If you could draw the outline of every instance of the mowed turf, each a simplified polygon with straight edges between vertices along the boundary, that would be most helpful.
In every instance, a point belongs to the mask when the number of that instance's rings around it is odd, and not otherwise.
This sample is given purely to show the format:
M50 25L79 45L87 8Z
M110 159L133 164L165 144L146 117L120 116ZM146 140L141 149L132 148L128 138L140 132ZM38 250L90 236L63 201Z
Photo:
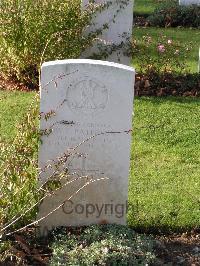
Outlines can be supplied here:
M14 136L16 133L16 124L20 122L24 114L29 108L34 95L36 95L33 93L4 91L0 90L0 138L7 140L11 140Z
M141 27L141 28L138 27L133 29L133 37L137 42L138 46L144 45L142 37L149 35L152 39L152 45L148 47L145 47L145 53L153 59L158 55L157 51L157 47L159 43L158 41L161 35L166 36L166 40L172 40L174 43L179 45L181 50L187 56L186 61L187 66L188 64L188 70L193 73L198 71L199 50L200 36L200 32L198 29L174 28L159 28L149 27L145 28ZM139 71L142 63L143 63L141 59L141 55L142 54L138 53L133 56L132 65ZM178 56L176 59L183 63L183 57ZM186 51L187 47L190 50ZM161 44L166 45L165 42Z
M150 15L159 4L157 1L158 0L134 0L134 13L138 15Z
M135 107L134 126L131 159L131 167L129 191L130 210L129 213L129 222L132 226L140 228L153 229L163 231L168 230L178 231L200 226L200 118L200 99L178 98L173 97L165 98L151 98L140 98L135 100Z
M188 229L200 226L200 118L200 99L167 97L167 98L144 98L136 98L134 102L133 137L131 151L131 168L130 173L129 196L130 207L128 215L128 220L129 224L135 227L148 230L153 228L158 231L168 230L180 231L180 229ZM16 133L15 124L21 120L24 113L26 113L32 100L35 95L34 93L10 92L0 92L1 135L6 139L11 139Z

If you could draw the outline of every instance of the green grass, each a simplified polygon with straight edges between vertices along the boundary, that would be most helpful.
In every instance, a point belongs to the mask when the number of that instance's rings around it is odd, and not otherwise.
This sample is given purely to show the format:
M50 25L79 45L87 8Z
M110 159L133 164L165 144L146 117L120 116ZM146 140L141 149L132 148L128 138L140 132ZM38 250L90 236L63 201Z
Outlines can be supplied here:
M150 27L146 28L134 28L133 37L137 40L138 44L138 45L142 45L142 36L148 35L152 37L153 45L154 45L154 49L152 49L152 46L144 48L146 49L145 51L147 55L151 55L153 59L155 57L157 53L156 48L158 44L158 37L160 34L164 35L169 39L170 39L175 42L179 43L183 50L185 44L193 48L188 52L187 57L187 63L189 67L189 70L194 73L198 71L198 52L200 40L199 35L199 30L197 29L172 28L163 29L157 28ZM140 69L141 61L140 53L139 53L134 56L132 63L133 66L138 70Z
M20 121L23 115L28 109L29 108L34 94L33 93L21 92L17 92L1 91L0 89L0 137L6 140L9 140L13 138L16 133L16 129L15 127L16 123Z
M131 158L131 167L129 191L129 200L132 206L129 213L128 218L129 224L138 228L170 229L176 230L192 228L196 226L200 226L200 164L200 99L167 97L165 98L144 97L135 99L134 107L135 111L134 122L134 128ZM1 135L10 140L15 134L15 125L22 117L27 110L35 94L33 93L11 92L0 92Z
M134 13L138 15L150 15L158 5L157 1L155 0L135 0L134 7Z
M135 15L139 15L140 17L140 15L147 16L151 15L154 11L161 3L169 1L170 0L134 0L134 13ZM177 0L177 4L178 2L178 0Z
M176 230L191 228L196 226L200 226L200 137L200 121L199 117L200 111L200 100L196 99L176 98L170 97L168 98L141 98L135 100L134 132L133 137L131 163L131 170L129 192L129 200L132 207L129 216L129 223L135 227L152 228L160 229L162 228Z

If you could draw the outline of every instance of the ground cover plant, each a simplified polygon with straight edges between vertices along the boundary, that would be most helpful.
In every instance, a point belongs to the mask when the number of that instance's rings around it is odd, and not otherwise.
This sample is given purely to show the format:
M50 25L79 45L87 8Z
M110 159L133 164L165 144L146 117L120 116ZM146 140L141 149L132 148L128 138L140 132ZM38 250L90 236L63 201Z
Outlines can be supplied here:
M90 266L95 265L142 265L151 264L156 262L156 257L154 251L155 242L152 238L142 235L137 234L131 229L125 226L113 225L104 225L98 226L91 226L85 229L75 230L68 234L65 229L61 230L59 234L57 232L52 247L53 251L53 255L49 265L86 265Z

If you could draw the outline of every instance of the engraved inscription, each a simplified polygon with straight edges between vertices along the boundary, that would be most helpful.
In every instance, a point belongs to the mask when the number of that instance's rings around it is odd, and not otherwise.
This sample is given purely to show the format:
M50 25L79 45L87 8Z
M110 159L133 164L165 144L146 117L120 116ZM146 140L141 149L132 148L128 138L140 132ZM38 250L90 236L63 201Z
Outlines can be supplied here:
M67 94L67 98L66 100L69 107L72 111L78 112L82 114L89 114L93 113L98 112L105 109L107 105L108 101L108 90L104 84L99 81L95 79L92 79L88 77L83 77L83 78L73 84L71 85L73 86L68 87Z
M88 181L94 180L94 179L103 175L104 175L104 173L100 171L97 167L91 165L90 166L91 162L89 163L88 159L86 154L82 154L80 157L75 159L75 163L73 160L69 163L68 162L68 167L67 167L71 173L75 173L79 176L81 177L80 182L80 188L86 185ZM87 196L87 193L85 188L83 188L80 192L80 197L82 201L86 200ZM73 166L76 165L76 167ZM78 166L79 164L79 168Z
M102 146L110 144L114 142L113 135L111 134L106 134L106 132L112 132L113 128L108 123L107 125L102 123L87 123L77 122L71 127L70 128L70 135L69 133L69 129L64 126L60 126L60 123L55 126L53 130L53 136L50 134L49 136L45 136L45 140L43 139L47 145L46 148L48 150L50 145L51 146L57 146L69 148L72 148L77 145L85 141L83 145L81 146L92 148L95 146L96 140L100 141ZM56 138L52 137L56 135ZM93 137L90 139L88 138Z

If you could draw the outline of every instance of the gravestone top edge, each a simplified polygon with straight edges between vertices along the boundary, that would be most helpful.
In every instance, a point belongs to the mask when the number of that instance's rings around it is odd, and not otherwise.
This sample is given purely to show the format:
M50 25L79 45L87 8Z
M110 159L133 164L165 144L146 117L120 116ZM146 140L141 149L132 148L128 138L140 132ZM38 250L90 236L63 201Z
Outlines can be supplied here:
M68 59L66 60L61 60L51 61L43 63L41 68L44 69L42 68L53 66L59 65L76 64L82 64L95 65L108 66L113 67L130 71L135 72L135 69L132 67L125 65L117 63L105 61L100 60L84 59Z

